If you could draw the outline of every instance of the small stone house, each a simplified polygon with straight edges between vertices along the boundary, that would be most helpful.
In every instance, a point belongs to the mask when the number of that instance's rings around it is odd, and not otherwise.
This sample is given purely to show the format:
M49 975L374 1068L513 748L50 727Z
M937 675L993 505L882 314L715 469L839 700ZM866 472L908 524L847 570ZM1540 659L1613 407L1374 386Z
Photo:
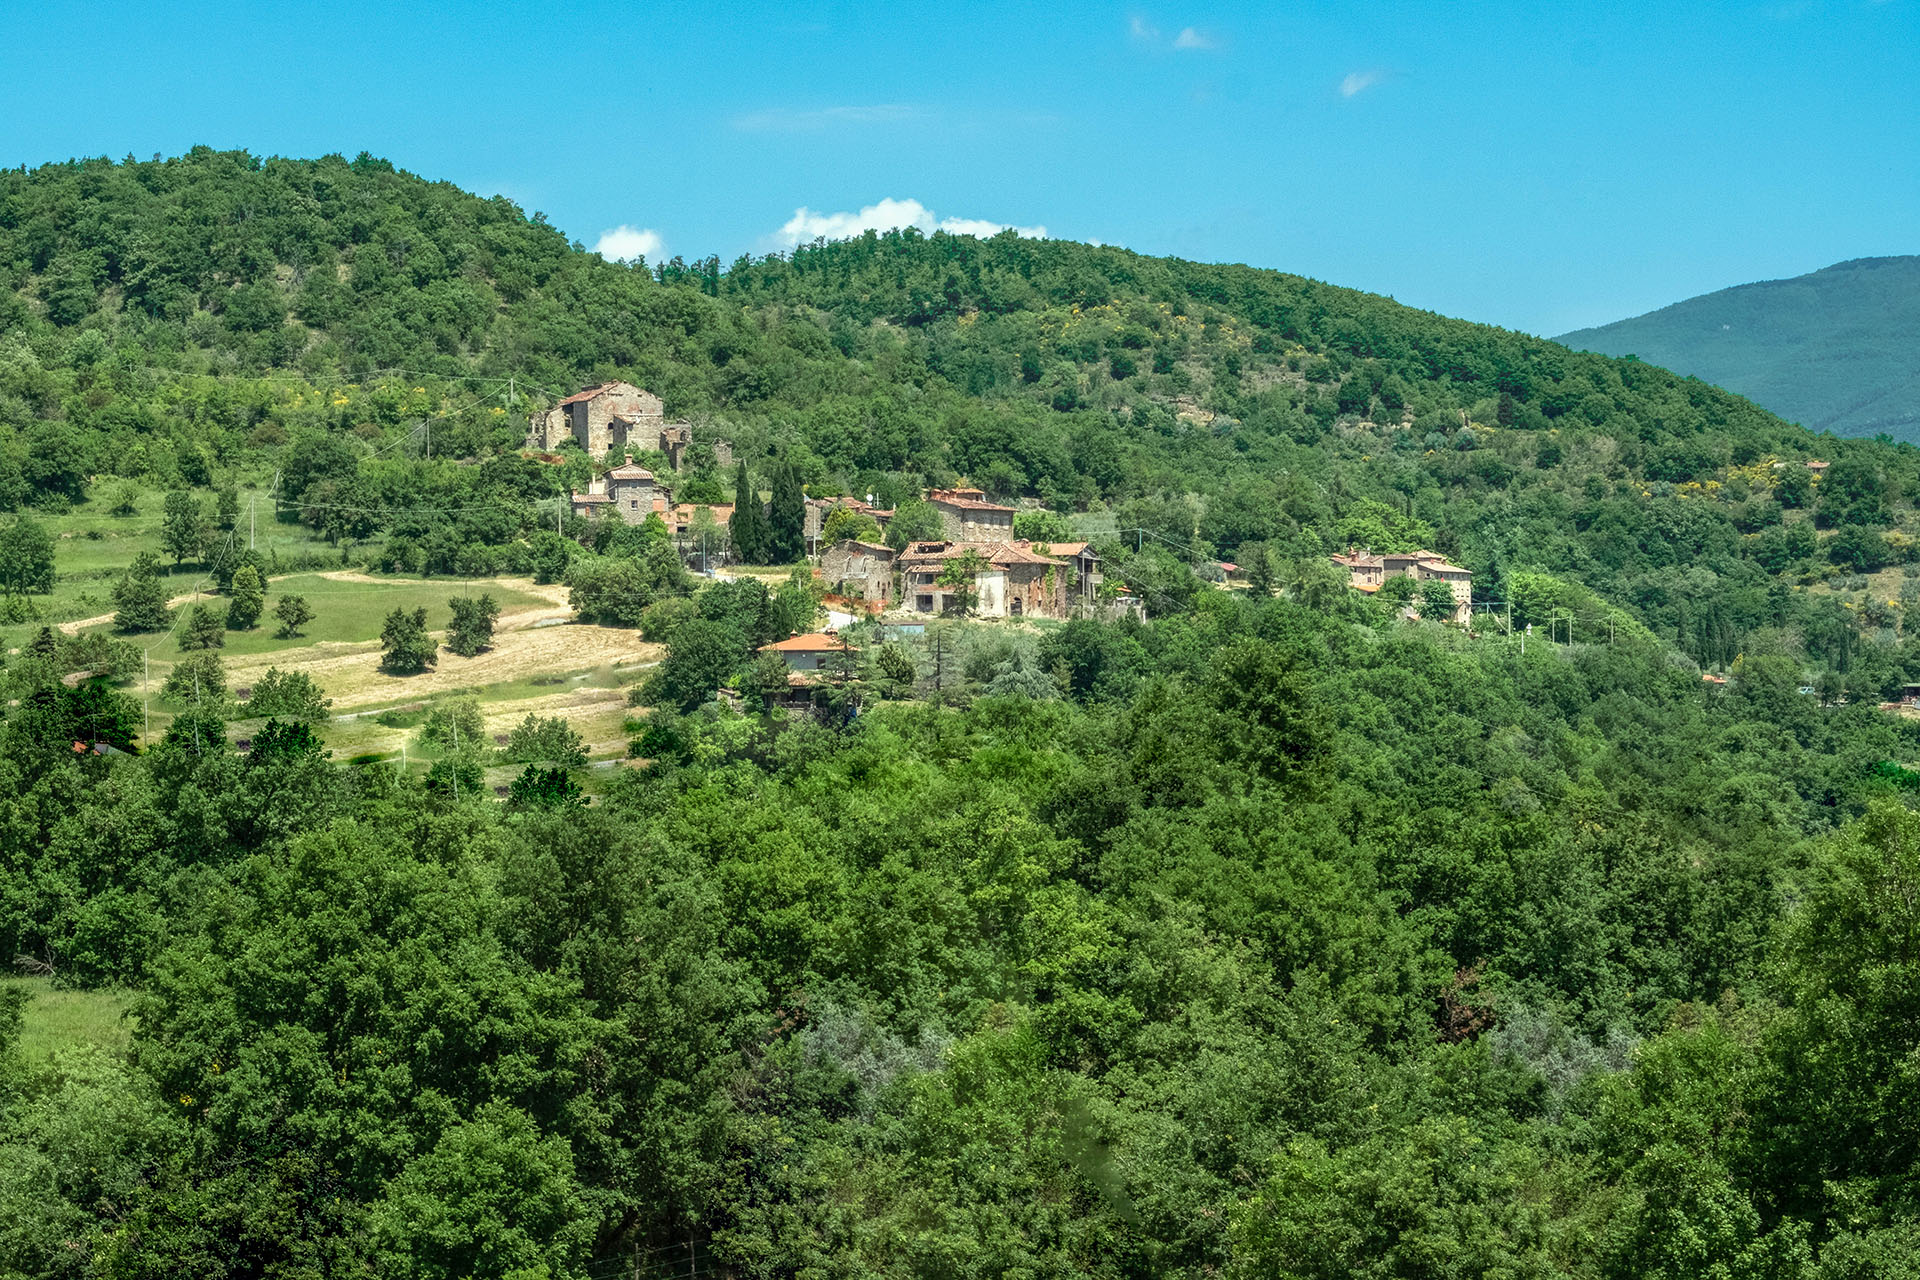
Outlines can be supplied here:
M826 520L838 509L845 509L871 517L883 533L894 512L890 509L882 509L855 498L845 496L821 499L806 498L803 530L808 554L818 554Z
M1471 586L1471 571L1451 563L1439 553L1424 549L1412 552L1375 555L1367 551L1350 548L1346 554L1335 554L1330 557L1333 563L1350 571L1350 586L1369 594L1377 592L1388 578L1403 576L1419 581L1439 580L1449 584L1456 606L1452 621L1463 624L1470 618Z
M611 448L620 447L666 454L671 470L681 470L692 439L692 426L686 422L666 423L661 398L625 382L611 382L584 389L531 418L527 447L550 453L570 438L594 459L604 459ZM731 464L730 444L715 440L714 450L720 466Z
M1100 558L1086 541L1045 543L1019 543L1040 554L1047 555L1066 562L1071 570L1068 584L1069 604L1090 605L1097 601L1100 587L1104 579L1100 567Z
M606 475L606 490L621 518L628 524L640 524L655 511L655 479L652 472L635 464L629 463L609 470Z
M869 602L885 604L892 600L894 568L897 556L893 549L882 544L844 538L827 549L820 556L821 577L830 593Z
M1036 617L1063 618L1069 614L1068 576L1071 570L1067 561L1033 552L1031 543L942 541L914 543L899 558L902 605L921 613L945 613L956 589L937 581L950 563L976 552L983 562L972 583L973 611L981 617Z
M931 489L926 499L942 515L943 535L948 541L1006 542L1012 540L1015 509L985 501L985 492L977 488Z
M836 669L843 655L857 655L859 650L849 645L832 632L798 635L785 640L761 646L757 652L778 654L786 661L791 671L802 673Z

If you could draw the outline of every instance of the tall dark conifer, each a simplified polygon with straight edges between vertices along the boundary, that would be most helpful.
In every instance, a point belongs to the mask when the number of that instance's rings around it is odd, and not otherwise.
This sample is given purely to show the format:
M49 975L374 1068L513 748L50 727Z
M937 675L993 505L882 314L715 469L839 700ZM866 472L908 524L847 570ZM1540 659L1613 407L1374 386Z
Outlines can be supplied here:
M768 515L769 533L769 562L783 564L797 562L805 557L805 500L797 469L789 462L783 461L776 469L773 477Z
M734 512L728 525L734 557L744 563L759 564L768 562L768 537L767 519L756 490L752 487L746 465L743 460L736 468Z

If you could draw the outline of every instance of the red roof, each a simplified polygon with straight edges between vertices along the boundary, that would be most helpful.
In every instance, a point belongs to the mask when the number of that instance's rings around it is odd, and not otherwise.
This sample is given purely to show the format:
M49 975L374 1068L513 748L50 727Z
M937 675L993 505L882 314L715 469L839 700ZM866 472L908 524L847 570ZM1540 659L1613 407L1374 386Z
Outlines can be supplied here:
M558 402L560 406L591 400L608 391L618 384L614 383L604 383L581 391Z
M1015 564L1038 564L1064 567L1065 562L1055 557L1036 554L1030 550L1031 543L955 542L946 544L924 543L915 544L916 548L901 557L903 562L941 562L959 559L970 553L977 553L991 565L1000 566Z
M610 503L614 501L612 497L604 493L577 493L572 493L572 502L576 505L584 503Z
M810 633L795 636L785 640L761 646L758 652L813 652L836 651L851 647L836 636L825 633Z
M613 469L606 473L609 478L616 479L654 479L652 472L634 463L629 462Z
M965 510L976 510L1014 512L1014 508L985 501L981 498L966 497L961 495L982 493L975 489L951 490L936 490L928 492L928 502L954 507Z

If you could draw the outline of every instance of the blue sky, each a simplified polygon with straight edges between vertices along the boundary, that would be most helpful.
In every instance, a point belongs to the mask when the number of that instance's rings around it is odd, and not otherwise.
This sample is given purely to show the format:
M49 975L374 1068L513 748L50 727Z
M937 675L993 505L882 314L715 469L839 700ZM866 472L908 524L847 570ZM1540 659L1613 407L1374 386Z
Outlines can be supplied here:
M1737 4L1216 4L903 6L898 4L700 5L482 3L174 4L10 0L0 11L0 164L33 164L83 155L175 154L197 143L297 156L368 150L424 176L514 198L586 244L675 254L732 257L871 220L1006 224L1162 254L1291 270L1458 316L1549 334L1624 317L1718 287L1799 273L1855 256L1920 252L1920 0L1784 0Z

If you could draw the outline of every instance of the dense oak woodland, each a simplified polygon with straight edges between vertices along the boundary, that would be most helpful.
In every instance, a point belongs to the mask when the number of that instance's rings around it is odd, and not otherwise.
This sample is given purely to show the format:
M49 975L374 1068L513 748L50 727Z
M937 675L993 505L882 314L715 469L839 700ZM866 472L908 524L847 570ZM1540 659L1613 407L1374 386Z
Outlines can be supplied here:
M49 639L9 658L0 773L0 943L70 984L135 991L133 1048L0 1057L0 1272L38 1276L1570 1276L1885 1277L1920 1271L1920 820L1908 802L1917 726L1873 705L1920 670L1906 627L1920 587L1890 603L1863 575L1909 560L1920 454L1881 442L1816 439L1709 385L1293 277L1062 243L888 234L737 264L609 265L518 210L361 159L270 160L204 151L163 163L93 161L0 175L0 501L32 516L123 475L169 487L277 471L288 509L378 568L558 574L576 552L535 503L587 469L520 458L526 408L592 379L626 376L734 445L758 481L791 464L812 489L910 497L956 478L1108 524L1108 562L1148 597L1149 621L940 634L942 680L893 668L818 719L729 711L700 697L783 607L710 588L687 603L633 770L584 807L563 785L492 798L333 759L299 719L229 748L218 696L198 697L139 755L75 755L76 737L130 743L140 717L79 644ZM1396 618L1331 577L1324 554L1349 543L1441 549L1475 570L1475 593L1542 627L1531 644ZM591 564L687 589L654 540L604 538ZM1219 555L1257 568L1255 591L1213 591L1200 578ZM693 487L731 483L697 453ZM18 1038L18 1008L0 1002L0 1042Z

